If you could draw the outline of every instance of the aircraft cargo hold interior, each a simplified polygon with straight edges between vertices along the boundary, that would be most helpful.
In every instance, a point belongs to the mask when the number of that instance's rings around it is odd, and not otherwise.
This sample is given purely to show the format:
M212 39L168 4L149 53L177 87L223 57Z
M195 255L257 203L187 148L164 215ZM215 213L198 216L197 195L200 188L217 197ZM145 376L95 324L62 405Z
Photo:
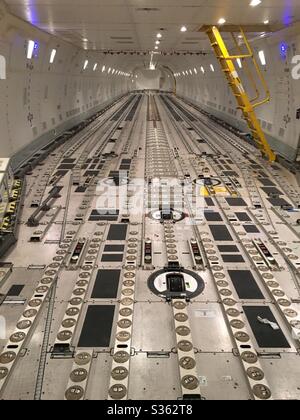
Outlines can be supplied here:
M45 1L0 0L0 400L91 400L121 403L138 401L175 402L230 400L300 400L300 1L266 0L151 0L51 0Z

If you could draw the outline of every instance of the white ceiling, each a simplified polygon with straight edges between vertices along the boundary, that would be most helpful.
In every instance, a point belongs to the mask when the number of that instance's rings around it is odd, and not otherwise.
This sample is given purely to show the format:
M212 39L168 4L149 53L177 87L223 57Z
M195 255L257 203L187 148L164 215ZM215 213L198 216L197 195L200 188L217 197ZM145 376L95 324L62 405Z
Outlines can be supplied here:
M59 36L85 49L102 50L153 50L157 32L161 32L163 36L160 51L205 51L210 50L206 35L197 31L201 26L207 24L216 24L219 18L226 17L227 23L244 25L255 24L261 24L264 20L269 19L271 25L286 24L300 20L300 13L299 0L262 0L262 4L254 8L249 6L250 0L121 0L6 0L12 13L28 21L42 29ZM181 33L180 28L183 24L188 27L187 33ZM88 38L88 42L83 41Z

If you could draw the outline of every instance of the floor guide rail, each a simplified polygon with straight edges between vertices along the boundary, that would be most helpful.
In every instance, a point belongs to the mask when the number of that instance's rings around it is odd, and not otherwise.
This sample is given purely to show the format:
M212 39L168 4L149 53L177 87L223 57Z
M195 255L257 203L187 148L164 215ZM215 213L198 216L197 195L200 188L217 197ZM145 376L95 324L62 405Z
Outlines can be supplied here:
M262 400L299 399L300 283L300 193L295 176L279 164L265 161L258 150L238 132L187 101L170 94L148 92L127 95L72 132L35 166L26 169L23 204L19 218L19 241L0 262L0 399L91 400L127 401L134 400Z

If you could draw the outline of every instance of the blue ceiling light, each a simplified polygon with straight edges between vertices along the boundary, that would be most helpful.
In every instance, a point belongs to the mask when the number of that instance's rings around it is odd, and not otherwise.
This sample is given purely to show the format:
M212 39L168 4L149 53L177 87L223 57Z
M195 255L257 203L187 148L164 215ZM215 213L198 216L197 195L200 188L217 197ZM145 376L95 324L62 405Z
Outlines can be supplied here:
M286 58L288 49L288 45L283 42L280 45L280 53L283 58Z

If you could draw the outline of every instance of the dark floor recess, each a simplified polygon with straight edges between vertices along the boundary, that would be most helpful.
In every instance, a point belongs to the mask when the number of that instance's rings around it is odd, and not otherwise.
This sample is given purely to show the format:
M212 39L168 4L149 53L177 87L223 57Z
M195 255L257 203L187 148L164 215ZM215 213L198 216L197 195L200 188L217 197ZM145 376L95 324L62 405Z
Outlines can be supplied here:
M275 187L262 187L261 189L268 195L283 195L283 192L281 191Z
M276 199L276 198L272 199L268 199L268 200L271 204L271 205L276 207L279 206L277 207L284 206L290 206L292 205L285 200L281 198Z
M205 211L204 214L205 217L207 221L212 222L218 222L223 220L220 214L216 212L209 212Z
M234 245L220 245L222 246L218 246L219 251L222 253L233 253L237 252L238 254L239 250L238 247Z
M243 226L246 232L249 233L260 233L259 229L254 225L245 225Z
M75 166L76 165L70 164L61 164L58 168L58 170L72 170Z
M9 290L7 294L8 297L15 297L19 296L24 288L24 285L13 285Z
M276 185L268 178L259 178L259 182L265 187L275 187Z
M231 206L241 207L245 206L246 208L247 204L242 198L238 198L228 197L230 198L226 198L227 203Z
M125 246L123 245L106 245L104 249L104 252L121 252L123 253L125 249Z
M217 241L233 241L232 236L231 236L229 231L225 225L210 225L209 227L216 242Z
M75 193L85 193L87 188L85 187L78 187L75 191Z
M79 340L78 347L83 348L106 348L110 346L111 334L113 323L115 308L115 306L111 305L104 306L89 306L87 312Z
M233 177L234 177L238 178L239 176L237 172L233 171L225 171L223 172L224 176Z
M65 158L67 159L63 159L62 164L73 164L76 160L77 159L69 158Z
M206 197L205 199L206 205L211 207L214 206L214 202L212 198Z
M104 270L98 270L97 276L95 282L92 294L92 299L113 299L117 298L118 293L119 285L121 270L108 270L102 269Z
M269 321L277 323L277 321L274 316L270 308L265 306L244 306L243 309L245 313L254 335L256 339L257 343L260 348L291 348L283 333L281 329L279 330L274 330L270 325L261 323L256 319L260 316L263 319L268 319Z
M122 262L124 257L123 258L123 254L104 254L102 257L101 262Z
M243 212L238 212L236 213L235 213L239 221L243 222L246 221L251 221L251 219L247 213Z
M111 225L109 231L108 235L107 240L112 241L118 240L119 241L124 241L126 240L128 225L126 224L114 224L116 225Z
M240 299L255 299L257 300L264 299L264 297L256 282L256 281L252 274L250 270L229 270L228 272L233 284Z
M222 255L222 260L223 258L224 263L244 263L245 261L242 255L236 254L238 255Z

